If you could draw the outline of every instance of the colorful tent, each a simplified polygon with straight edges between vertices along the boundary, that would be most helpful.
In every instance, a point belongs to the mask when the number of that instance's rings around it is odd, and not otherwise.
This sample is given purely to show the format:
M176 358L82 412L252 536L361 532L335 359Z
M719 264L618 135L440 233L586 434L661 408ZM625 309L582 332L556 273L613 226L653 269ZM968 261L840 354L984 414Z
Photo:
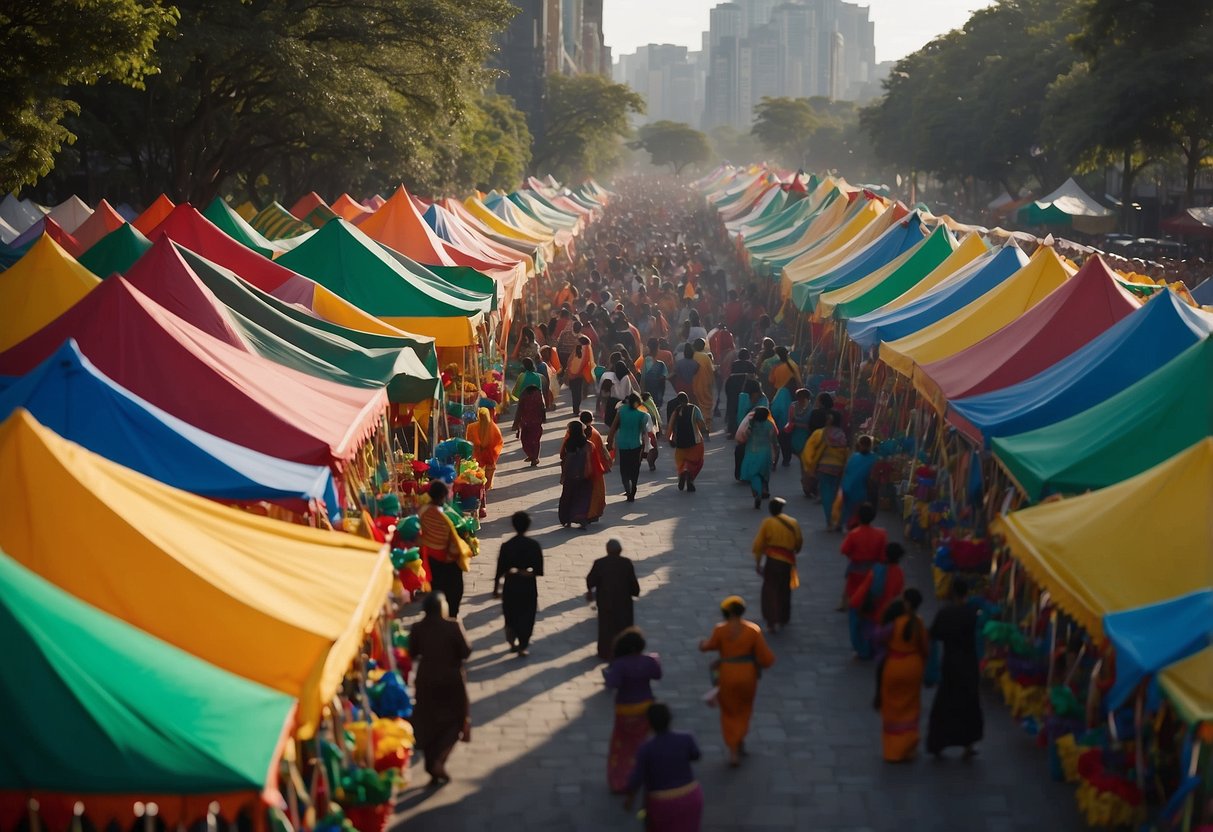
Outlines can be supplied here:
M77 263L50 237L43 235L13 266L0 274L0 350L5 350L41 329L88 294L101 281L87 269Z
M124 225L127 221L103 198L93 212L72 234L80 244L84 253L103 237Z
M386 324L311 280L277 263L259 255L229 237L187 203L172 210L168 217L148 235L153 241L161 235L167 235L175 242L238 274L242 279L282 301L302 307L321 319L368 332L398 336L404 333Z
M1012 242L999 249L983 255L916 300L890 310L878 309L847 321L847 335L864 349L869 349L883 342L896 341L940 321L1000 285L1027 265L1028 257Z
M98 277L103 279L114 274L124 274L153 244L131 224L125 224L101 239L79 258L79 263Z
M813 311L821 295L825 292L848 287L884 267L923 242L924 232L920 214L916 211L903 219L896 219L897 207L891 207L885 212L894 216L884 232L860 248L849 246L845 258L828 270L808 280L793 282L792 299L801 311Z
M12 193L8 193L0 203L0 217L19 234L23 232L45 215L45 211L41 210L28 200L21 200L15 197Z
M1160 222L1160 228L1167 233L1184 238L1207 239L1213 239L1213 207L1195 207L1189 208L1174 216L1165 219Z
M306 239L306 234L286 240L271 241L264 236L222 199L217 196L204 211L203 216L214 224L227 235L241 244L266 257L272 258L294 247Z
M985 339L945 359L914 368L914 385L938 410L943 410L948 400L964 398L1016 384L1057 363L1137 309L1139 305L1135 298L1119 286L1116 277L1099 256L1091 256L1075 276L1034 307Z
M203 430L279 458L341 470L376 427L387 402L383 389L356 388L317 378L281 366L216 339L158 305L120 276L104 281L82 301L20 344L0 353L0 375L19 375L29 371L56 351L68 338L76 338L82 351L101 372L126 389Z
M1151 298L1146 304L1065 358L1023 382L991 392L949 403L948 419L977 442L1022 433L1060 421L1096 405L1149 374L1213 332L1213 314L1202 312L1187 305L1170 289Z
M1213 474L1213 438L1206 438L1166 461L1127 480L1089 494L1027 508L996 519L990 530L1005 537L1012 552L1037 582L1088 632L1102 636L1102 619L1107 614L1168 600L1213 586Z
M347 193L343 193L330 207L336 215L350 222L358 222L370 216L373 211L355 200Z
M152 231L169 217L176 206L165 194L161 194L131 223L140 233L150 236Z
M285 209L282 205L275 201L268 205L256 214L250 222L252 227L272 242L292 238L313 230L315 228L304 221L297 219Z
M1191 294L1196 303L1206 306L1213 306L1213 278L1209 278L1192 290Z
M359 229L347 222L333 220L320 229L303 245L280 257L280 264L312 278L338 295L376 315L387 323L435 338L437 346L467 346L474 343L473 319L492 308L493 296L483 294L456 296L449 284L436 277L430 278L412 273Z
M1115 227L1115 212L1101 205L1086 193L1074 179L1070 178L1052 193L1020 208L1016 214L1020 223L1032 226L1054 225L1059 226L1071 226L1081 232L1094 234L1109 231Z
M91 215L94 210L76 195L72 196L50 209L47 216L53 220L69 234L73 234Z
M199 430L122 388L99 371L82 353L74 340L69 340L44 362L0 392L0 422L18 408L24 408L45 427L99 455L172 486L213 499L236 502L270 501L302 513L323 504L333 523L340 523L341 507L331 473L327 467L303 465L270 457Z
M1205 437L1213 435L1213 386L1206 382L1213 377L1213 339L1207 336L1152 373L1105 400L1070 417L1032 431L993 439L994 453L1022 490L1033 500L1052 492L1077 493L1112 485L1154 466Z
M1020 271L964 307L943 319L897 341L882 343L879 355L891 369L912 378L914 367L947 358L987 337L1026 312L1063 284L1076 272L1073 268L1059 258L1052 248L1041 246Z
M298 725L308 737L361 645L363 635L385 601L393 577L387 551L363 539L255 516L170 487L104 459L54 434L20 410L0 426L0 488L7 497L0 504L0 546L9 556L72 595L218 667L299 699ZM224 720L236 717L225 709Z
M70 595L0 551L0 638L5 646L5 661L0 664L0 702L8 716L8 726L0 736L0 816L6 828L16 828L36 798L42 820L71 818L78 800L95 828L132 825L135 801L157 803L157 820L174 829L203 819L212 800L232 819L246 806L257 807L263 794L276 794L277 762L292 723L293 697L214 666Z
M51 237L70 256L74 258L79 256L83 253L83 249L78 240L59 225L53 218L48 215L39 219L17 238L9 244L9 248L19 250L26 251L42 236Z

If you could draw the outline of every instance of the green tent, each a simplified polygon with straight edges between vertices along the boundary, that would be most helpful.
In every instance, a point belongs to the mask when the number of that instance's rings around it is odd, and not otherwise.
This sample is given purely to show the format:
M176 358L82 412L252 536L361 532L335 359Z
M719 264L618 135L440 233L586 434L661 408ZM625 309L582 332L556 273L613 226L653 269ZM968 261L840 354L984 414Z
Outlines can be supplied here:
M260 233L270 241L277 241L298 236L314 229L311 225L294 217L285 207L274 201L257 213L249 222L252 228Z
M998 460L1033 501L1048 493L1076 493L1112 485L1145 471L1213 433L1213 337L1206 337L1149 375L1103 402L1061 421L1017 435L994 438L992 445Z
M798 241L819 214L841 196L841 192L834 188L818 207L813 208L808 200L800 200L787 208L759 233L753 235L742 243L753 258L760 259L773 252L778 252Z
M79 258L79 262L94 274L103 279L114 274L124 274L153 244L128 222L105 236L91 247Z
M87 604L37 576L0 551L0 638L6 658L0 664L0 703L6 715L6 729L0 733L0 810L9 801L24 804L24 795L36 789L44 802L65 798L67 818L77 798L89 814L89 796L127 796L133 800L178 795L255 794L270 785L279 748L295 704L292 697L224 671ZM198 819L165 817L169 828ZM110 818L93 816L100 829Z
M294 350L300 350L351 376L386 385L390 402L414 403L434 398L437 388L438 371L436 354L431 340L366 333L321 320L258 289L228 270L187 249L175 245L178 252L202 282L229 311L234 323L256 352L288 366L296 365Z
M861 294L835 306L833 317L844 320L859 316L875 310L905 293L938 267L956 248L957 243L951 232L940 223L922 244L918 246L902 264L884 279Z
M290 250L310 238L310 232L284 240L272 241L259 232L234 210L221 197L216 197L202 214L226 234L247 247L267 257L273 257L282 252Z
M496 295L455 286L397 253L384 248L345 220L333 220L309 236L305 243L277 259L278 264L309 277L360 308L402 329L435 337L439 346L466 346L473 342L469 320L492 309Z

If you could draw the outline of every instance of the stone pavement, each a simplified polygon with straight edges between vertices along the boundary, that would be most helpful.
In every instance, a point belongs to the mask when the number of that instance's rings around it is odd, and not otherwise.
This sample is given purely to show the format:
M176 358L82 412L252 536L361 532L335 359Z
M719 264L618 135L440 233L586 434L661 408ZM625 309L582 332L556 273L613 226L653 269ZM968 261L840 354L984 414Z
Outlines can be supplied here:
M627 505L616 472L608 474L608 514L588 531L560 529L555 515L559 491L556 451L569 415L567 402L550 418L540 467L525 468L517 442L508 436L478 557L468 577L462 619L474 650L468 666L473 728L472 743L458 745L448 766L455 781L440 790L427 790L421 766L412 768L414 785L402 794L393 828L408 830L636 830L642 827L606 789L605 758L614 714L595 653L595 613L584 600L584 577L610 537L618 537L635 563L642 590L635 616L665 668L654 692L673 707L676 728L694 732L705 755L695 769L706 794L705 830L941 830L1044 832L1081 829L1070 788L1049 780L1046 755L1025 736L993 694L986 697L986 737L974 761L921 759L901 766L881 762L878 714L872 709L873 666L852 660L844 615L833 610L841 590L844 561L838 551L841 536L827 533L821 506L801 496L797 463L774 474L772 492L789 498L788 510L805 528L806 542L790 628L769 639L778 661L761 681L748 747L752 754L739 770L728 769L716 712L702 704L710 658L696 648L719 619L718 602L729 593L743 594L756 617L760 583L749 551L754 531L767 510L754 511L748 489L732 480L732 443L715 431L695 495L677 491L672 451L664 446L656 473L643 468L638 500ZM529 658L507 652L498 604L490 598L498 544L511 533L508 515L519 508L532 512L532 535L544 546L546 576L539 582L540 610ZM934 612L928 554L910 546L906 580L929 596L923 612L929 623ZM887 513L877 522L890 528L901 525ZM930 694L925 693L923 731Z

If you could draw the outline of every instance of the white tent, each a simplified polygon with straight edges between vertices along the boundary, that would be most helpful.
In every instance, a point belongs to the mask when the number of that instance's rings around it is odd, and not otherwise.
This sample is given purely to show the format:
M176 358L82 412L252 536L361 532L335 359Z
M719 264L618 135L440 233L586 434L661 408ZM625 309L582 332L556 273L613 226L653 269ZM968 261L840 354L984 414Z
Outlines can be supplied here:
M0 217L0 243L7 245L20 234L10 224Z
M1072 217L1084 216L1089 217L1110 217L1114 214L1112 210L1103 206L1085 192L1073 178L1069 178L1057 190L1035 202L1035 206L1043 211L1052 207Z
M11 193L6 195L0 203L0 217L19 234L27 229L44 216L37 206L27 200L19 200Z
M73 233L93 214L93 209L77 196L74 195L50 210L49 215L53 220L69 234Z

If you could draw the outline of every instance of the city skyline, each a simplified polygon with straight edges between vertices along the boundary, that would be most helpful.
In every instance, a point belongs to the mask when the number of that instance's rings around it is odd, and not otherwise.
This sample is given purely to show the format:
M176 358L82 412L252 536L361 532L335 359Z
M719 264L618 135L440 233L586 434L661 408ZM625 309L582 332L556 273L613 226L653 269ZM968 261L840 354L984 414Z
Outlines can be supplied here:
M654 16L652 0L604 0L603 27L606 44L616 57L648 44L674 44L695 50L700 48L702 33L709 29L709 12L720 0L661 0L662 14ZM871 18L877 27L876 60L880 62L899 59L915 51L939 35L963 25L973 11L991 4L990 0L916 0L912 3L905 0L863 0L860 4L870 7Z

